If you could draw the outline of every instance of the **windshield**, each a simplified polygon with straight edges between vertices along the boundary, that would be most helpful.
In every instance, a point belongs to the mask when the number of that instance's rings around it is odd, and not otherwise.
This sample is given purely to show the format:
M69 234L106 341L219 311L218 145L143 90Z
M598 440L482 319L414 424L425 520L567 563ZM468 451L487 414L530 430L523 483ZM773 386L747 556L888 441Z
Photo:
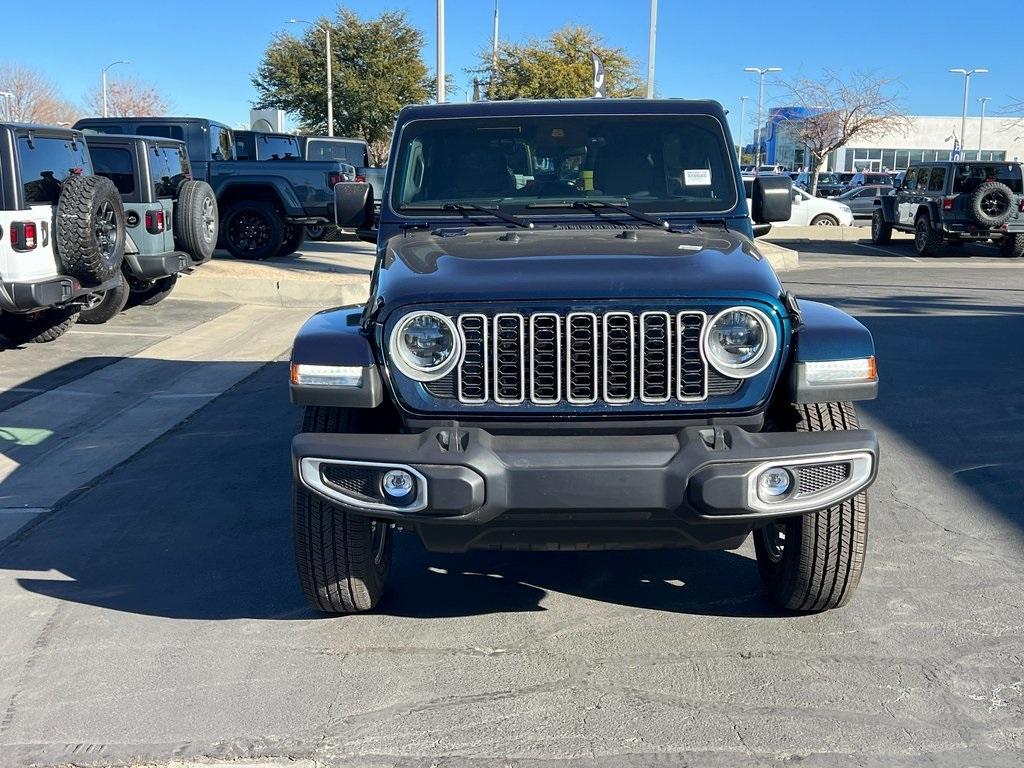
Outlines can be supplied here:
M957 165L953 193L967 193L972 192L981 184L987 181L999 181L1010 187L1015 194L1022 194L1022 175L1021 166L1016 164L969 163Z
M651 212L725 212L736 206L733 158L727 146L721 124L709 115L581 115L551 117L469 118L457 120L421 120L408 123L403 130L391 198L397 211L440 210L445 203L472 201L515 211L537 213L536 208L571 206L573 201L612 197L637 210Z

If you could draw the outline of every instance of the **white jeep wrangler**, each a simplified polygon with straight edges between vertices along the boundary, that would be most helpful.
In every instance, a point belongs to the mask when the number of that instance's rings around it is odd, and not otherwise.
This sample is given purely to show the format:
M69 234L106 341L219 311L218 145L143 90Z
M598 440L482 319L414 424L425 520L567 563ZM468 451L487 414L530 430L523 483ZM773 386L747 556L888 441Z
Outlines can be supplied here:
M85 295L119 285L125 240L124 210L120 196L111 180L94 174L82 132L59 127L0 123L0 334L13 344L53 341L74 325Z

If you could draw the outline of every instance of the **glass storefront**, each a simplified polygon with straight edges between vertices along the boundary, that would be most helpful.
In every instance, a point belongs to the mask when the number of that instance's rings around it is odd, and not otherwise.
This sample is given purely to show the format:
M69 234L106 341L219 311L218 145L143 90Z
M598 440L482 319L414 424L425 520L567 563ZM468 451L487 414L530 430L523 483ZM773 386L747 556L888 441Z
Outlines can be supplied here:
M847 172L862 171L904 170L914 163L949 159L951 149L947 147L940 149L883 149L845 148L844 168L839 169ZM979 150L965 150L961 159L969 161L1005 161L1006 151L982 150L979 157Z

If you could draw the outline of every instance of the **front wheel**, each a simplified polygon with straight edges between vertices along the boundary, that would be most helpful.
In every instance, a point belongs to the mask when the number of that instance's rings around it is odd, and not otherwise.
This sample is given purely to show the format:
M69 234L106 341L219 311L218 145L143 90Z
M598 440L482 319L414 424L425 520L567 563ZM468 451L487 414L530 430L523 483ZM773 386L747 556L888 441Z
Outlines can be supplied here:
M891 242L893 228L891 224L885 222L882 211L880 210L875 210L872 215L871 232L871 239L874 244L886 244Z
M753 534L759 572L770 597L783 608L806 612L817 612L846 605L861 579L866 550L868 527L868 499L865 491L838 505L816 512L777 520ZM824 431L858 429L858 423L852 403L816 403L796 406L796 431Z
M821 214L817 216L810 222L812 226L824 226L835 227L840 225L838 219L830 214Z

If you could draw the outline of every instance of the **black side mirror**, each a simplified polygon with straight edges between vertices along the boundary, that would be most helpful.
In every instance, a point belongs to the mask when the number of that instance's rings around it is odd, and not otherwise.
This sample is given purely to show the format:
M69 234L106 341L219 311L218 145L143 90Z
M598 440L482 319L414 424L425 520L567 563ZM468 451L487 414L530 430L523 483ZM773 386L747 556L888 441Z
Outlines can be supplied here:
M372 227L373 210L370 184L362 182L342 182L335 185L334 190L335 223L339 228L354 229L366 229Z
M791 179L785 176L759 176L754 179L752 194L752 219L755 224L764 224L774 222L786 221L792 217L793 193Z

